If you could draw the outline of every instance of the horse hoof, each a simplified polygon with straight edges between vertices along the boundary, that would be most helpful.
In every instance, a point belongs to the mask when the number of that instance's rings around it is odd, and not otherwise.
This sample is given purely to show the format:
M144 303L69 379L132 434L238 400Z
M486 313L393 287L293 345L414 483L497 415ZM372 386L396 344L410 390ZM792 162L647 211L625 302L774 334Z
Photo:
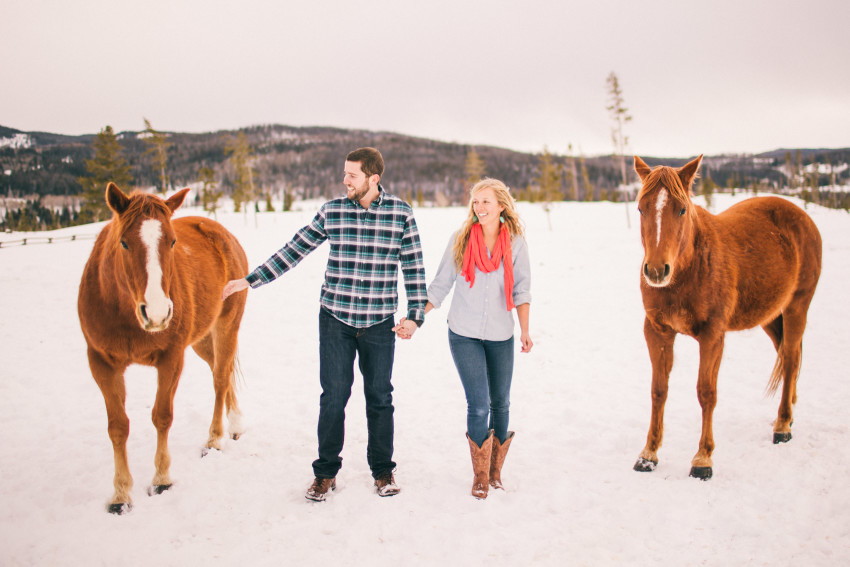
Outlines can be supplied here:
M791 432L783 433L778 433L774 432L773 441L774 444L785 443L789 442L792 438Z
M712 477L713 473L712 467L692 467L690 471L689 476L701 480L706 481Z
M237 440L239 439L241 434L237 433L233 433L235 434L231 434L231 439L233 440Z
M107 510L110 514L121 515L127 514L131 511L132 505L128 502L123 503L113 503L108 506Z
M153 485L149 487L147 491L149 496L159 495L168 490L172 487L172 484L164 484L162 485Z
M633 468L635 471L642 472L649 472L654 471L657 466L658 462L656 461L648 460L641 457L636 462Z
M215 448L207 447L203 447L201 452L201 456L202 458L206 457L211 454L220 454L222 450Z

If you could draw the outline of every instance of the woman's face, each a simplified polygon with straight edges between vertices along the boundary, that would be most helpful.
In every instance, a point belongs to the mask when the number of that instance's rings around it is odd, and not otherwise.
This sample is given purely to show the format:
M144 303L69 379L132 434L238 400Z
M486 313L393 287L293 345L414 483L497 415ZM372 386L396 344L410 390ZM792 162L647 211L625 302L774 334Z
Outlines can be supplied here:
M501 213L506 208L499 204L493 189L489 187L485 187L476 192L472 197L472 209L474 213L483 227L490 227L499 224L499 217Z

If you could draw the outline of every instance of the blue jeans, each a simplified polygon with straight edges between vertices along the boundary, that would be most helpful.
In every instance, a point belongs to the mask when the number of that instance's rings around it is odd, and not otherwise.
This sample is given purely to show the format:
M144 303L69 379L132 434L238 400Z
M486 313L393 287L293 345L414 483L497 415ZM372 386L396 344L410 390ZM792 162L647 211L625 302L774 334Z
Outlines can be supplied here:
M322 389L318 427L319 458L313 462L314 476L322 478L334 478L342 466L341 453L344 441L345 408L350 397L354 378L353 366L356 354L363 377L368 431L367 461L374 477L393 470L397 465L392 461L394 428L391 379L394 356L395 334L391 331L394 324L392 317L370 327L359 329L341 322L325 310L321 308L319 320L320 362L320 381Z
M509 419L510 391L514 360L514 337L504 341L493 341L471 338L459 335L449 330L449 343L451 352L465 391L468 406L467 417L467 432L472 440L480 446L488 436L489 429L493 429L501 443L506 439Z

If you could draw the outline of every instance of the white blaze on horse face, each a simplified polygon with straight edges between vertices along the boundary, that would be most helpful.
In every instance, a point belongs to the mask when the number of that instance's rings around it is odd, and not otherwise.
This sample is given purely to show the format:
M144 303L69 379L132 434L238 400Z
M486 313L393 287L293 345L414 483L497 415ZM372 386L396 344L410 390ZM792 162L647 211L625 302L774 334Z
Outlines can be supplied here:
M660 244L661 232L661 223L662 213L667 203L668 193L666 189L662 187L659 192L656 203L656 222L657 240L656 245Z
M146 316L153 324L161 324L169 317L173 303L166 296L162 286L162 280L163 274L159 256L159 243L162 237L162 227L160 221L149 219L142 223L140 231L141 240L147 248L147 282L144 296Z

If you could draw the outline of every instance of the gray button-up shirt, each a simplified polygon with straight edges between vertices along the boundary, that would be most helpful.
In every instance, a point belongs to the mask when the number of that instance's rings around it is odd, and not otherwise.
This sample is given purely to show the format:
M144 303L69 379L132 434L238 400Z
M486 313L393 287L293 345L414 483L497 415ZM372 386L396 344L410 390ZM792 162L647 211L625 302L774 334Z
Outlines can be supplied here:
M513 312L507 310L505 295L504 266L502 262L498 269L488 274L476 269L474 285L471 287L457 268L453 256L453 246L458 233L454 233L449 241L435 277L427 290L428 300L438 309L454 285L455 289L448 316L448 324L451 331L466 337L497 341L507 340L513 336L514 322ZM522 236L515 236L512 240L512 253L514 282L513 297L516 306L531 302L530 285L530 263L527 243Z

